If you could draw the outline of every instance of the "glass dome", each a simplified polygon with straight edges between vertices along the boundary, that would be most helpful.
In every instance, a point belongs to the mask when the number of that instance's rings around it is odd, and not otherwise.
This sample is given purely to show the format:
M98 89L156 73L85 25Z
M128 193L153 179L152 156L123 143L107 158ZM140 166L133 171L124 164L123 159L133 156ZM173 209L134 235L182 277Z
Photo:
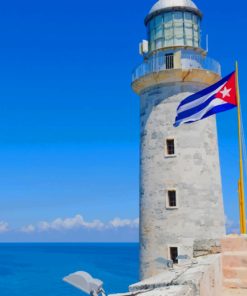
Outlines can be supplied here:
M194 3L190 0L159 0L152 8L149 13L145 20L147 28L148 37L149 43L149 52L161 49L166 47L183 46L200 47L200 27L202 15L200 11Z
M154 17L149 21L147 25L149 45L149 51L157 50L165 47L180 46L185 46L200 47L200 26L201 18L196 14L192 12L182 11L171 11L162 13Z

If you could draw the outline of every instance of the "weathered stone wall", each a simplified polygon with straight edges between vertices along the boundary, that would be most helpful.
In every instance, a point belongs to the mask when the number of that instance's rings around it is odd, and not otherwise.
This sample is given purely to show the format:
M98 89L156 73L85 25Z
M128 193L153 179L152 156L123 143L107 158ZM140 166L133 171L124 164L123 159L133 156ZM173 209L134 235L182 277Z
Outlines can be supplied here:
M178 105L185 97L206 87L206 85L193 82L179 82L170 84L158 85L141 93L141 169L140 192L140 233L141 279L147 278L156 274L165 267L156 260L160 257L169 259L169 246L178 247L179 254L191 257L198 251L198 255L217 252L219 245L218 240L223 237L225 233L221 183L216 124L214 116L199 122L174 128L173 125ZM166 209L166 197L168 189L177 189L178 209ZM166 156L165 149L166 138L175 138L176 156L170 157Z
M203 257L194 260L195 263L184 266L177 266L173 269L167 270L155 276L130 286L129 289L130 292L125 294L116 294L113 296L133 296L137 295L148 296L217 296L225 295L222 292L222 283L221 260L221 255L217 254Z

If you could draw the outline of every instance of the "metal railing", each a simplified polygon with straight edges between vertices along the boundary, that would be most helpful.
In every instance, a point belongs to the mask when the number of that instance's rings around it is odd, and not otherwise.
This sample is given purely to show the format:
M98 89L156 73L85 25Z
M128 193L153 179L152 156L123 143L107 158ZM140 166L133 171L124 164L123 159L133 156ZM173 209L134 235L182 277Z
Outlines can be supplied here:
M175 54L173 57L170 53L168 56L166 52L161 52L151 57L135 68L132 74L132 82L136 81L136 80L149 74L171 69L204 69L215 73L221 75L221 67L219 63L215 60L208 57L203 57L202 55L189 52L181 51L181 57L180 62L178 61L175 62ZM173 67L170 67L172 63Z

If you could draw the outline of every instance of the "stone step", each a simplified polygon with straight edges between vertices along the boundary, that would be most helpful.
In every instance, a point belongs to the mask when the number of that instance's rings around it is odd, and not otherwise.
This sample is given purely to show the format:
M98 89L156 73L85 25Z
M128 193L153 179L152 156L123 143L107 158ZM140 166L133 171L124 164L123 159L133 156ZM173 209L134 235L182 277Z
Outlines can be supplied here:
M236 268L240 267L247 268L247 252L226 252L222 254L222 263L223 269L226 268Z
M241 236L230 236L223 239L221 241L222 252L235 251L247 251L247 236L245 235Z
M224 287L226 288L243 289L247 289L247 279L246 280L236 279L224 279L223 284ZM247 294L247 290L246 291L246 296Z
M222 292L222 294L220 295L225 296L246 296L247 294L247 293L246 289L242 289L230 288L225 288Z
M225 279L237 279L246 280L247 278L247 267L230 268L230 267L228 268L223 268L223 275Z

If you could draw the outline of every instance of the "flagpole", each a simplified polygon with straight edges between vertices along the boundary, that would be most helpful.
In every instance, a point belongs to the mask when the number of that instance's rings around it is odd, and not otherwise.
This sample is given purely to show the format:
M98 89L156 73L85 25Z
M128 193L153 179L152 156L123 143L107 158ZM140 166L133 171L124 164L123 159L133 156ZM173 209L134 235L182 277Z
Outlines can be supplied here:
M238 108L238 132L239 148L240 168L240 178L238 184L239 199L240 217L240 228L241 234L246 234L246 223L245 202L244 181L243 161L243 157L242 138L242 132L241 111L240 92L239 88L238 67L238 62L236 62L236 92Z

